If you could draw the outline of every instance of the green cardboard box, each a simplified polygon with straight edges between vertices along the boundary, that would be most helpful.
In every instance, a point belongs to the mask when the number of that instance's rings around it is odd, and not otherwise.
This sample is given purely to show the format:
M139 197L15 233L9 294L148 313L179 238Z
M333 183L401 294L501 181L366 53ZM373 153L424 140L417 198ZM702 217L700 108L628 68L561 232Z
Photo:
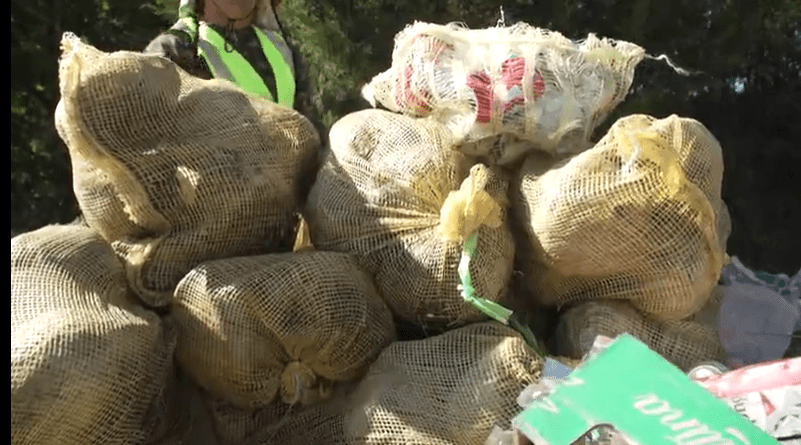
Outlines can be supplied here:
M547 396L537 400L513 420L520 444L547 445L569 445L598 425L611 425L633 443L641 445L762 445L779 443L773 439L687 377L684 373L630 335L625 334L620 336L606 349L577 368Z

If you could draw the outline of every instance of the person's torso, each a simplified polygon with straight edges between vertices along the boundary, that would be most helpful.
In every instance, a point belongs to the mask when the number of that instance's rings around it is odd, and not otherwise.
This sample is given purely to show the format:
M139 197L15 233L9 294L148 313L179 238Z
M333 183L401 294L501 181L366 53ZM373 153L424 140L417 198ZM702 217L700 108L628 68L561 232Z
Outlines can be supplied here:
M295 82L294 64L291 50L279 33L272 31L258 30L254 27L250 26L237 30L227 30L220 26L200 22L198 30L198 55L205 63L211 77L222 78L233 82L246 91L287 106L292 107L294 102Z

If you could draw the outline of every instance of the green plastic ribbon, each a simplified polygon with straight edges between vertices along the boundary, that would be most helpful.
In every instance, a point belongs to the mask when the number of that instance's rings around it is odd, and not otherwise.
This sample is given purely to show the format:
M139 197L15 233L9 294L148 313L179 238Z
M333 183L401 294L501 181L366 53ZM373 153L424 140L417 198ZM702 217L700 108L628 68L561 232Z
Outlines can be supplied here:
M476 231L467 236L464 242L461 258L458 269L461 284L459 288L463 298L466 302L498 322L511 327L519 333L530 348L543 359L546 355L539 346L535 337L531 330L519 314L495 302L485 299L478 295L473 285L470 270L470 264L477 247L478 232Z

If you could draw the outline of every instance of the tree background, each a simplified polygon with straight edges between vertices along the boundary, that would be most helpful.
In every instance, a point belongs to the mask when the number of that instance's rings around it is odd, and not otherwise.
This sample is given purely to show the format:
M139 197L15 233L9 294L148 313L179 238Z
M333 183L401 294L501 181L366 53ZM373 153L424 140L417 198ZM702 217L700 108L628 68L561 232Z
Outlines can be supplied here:
M666 54L681 67L701 73L688 77L679 75L664 63L645 60L638 67L630 96L596 132L599 138L619 116L635 113L664 117L673 113L700 120L717 136L724 150L725 173L723 195L732 217L733 230L727 251L754 269L795 274L801 267L801 127L801 2L794 0L679 0L670 2L651 0L285 0L281 15L306 58L318 93L317 105L328 126L345 114L367 106L360 96L361 86L390 65L394 34L415 20L443 23L457 21L474 28L496 25L503 5L505 24L521 21L558 31L576 40L590 33L637 43L652 55ZM11 0L11 236L51 223L71 221L77 215L67 150L55 131L53 116L58 99L58 70L59 44L62 33L70 30L102 50L140 50L175 19L178 0L153 0L144 3L131 0L96 1L82 0Z

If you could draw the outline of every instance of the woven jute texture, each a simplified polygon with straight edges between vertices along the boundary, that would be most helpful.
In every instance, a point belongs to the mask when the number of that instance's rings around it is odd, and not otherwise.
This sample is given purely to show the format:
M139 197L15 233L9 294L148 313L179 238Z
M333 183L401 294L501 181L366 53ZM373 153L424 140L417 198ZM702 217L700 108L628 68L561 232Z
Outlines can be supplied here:
M253 436L247 445L288 444L335 445L356 444L379 445L483 445L495 425L505 429L511 428L510 420L522 410L515 401L524 388L539 379L542 363L515 331L493 322L472 324L429 339L394 343L383 351L366 376L356 387L344 393L337 394L324 404L313 406L303 410L278 414L280 420Z
M578 301L607 298L627 300L642 312L661 320L678 320L690 316L704 305L720 275L730 224L727 210L720 196L723 170L721 147L708 130L697 121L676 116L660 119L641 114L621 118L592 149L547 169L539 159L529 159L522 167L513 203L526 249L520 249L520 267L528 278L528 286L542 303L560 305Z
M149 305L166 306L178 281L197 264L210 259L291 250L295 239L296 214L304 198L319 157L319 136L310 122L293 110L247 94L224 80L202 80L189 75L173 63L160 57L124 51L107 54L79 41L74 35L64 35L59 73L61 97L56 113L57 129L71 152L74 192L88 224L109 241L123 260L131 287Z
M192 270L177 286L172 311L179 337L176 356L183 369L213 395L240 408L254 408L266 405L278 397L283 403L306 405L327 398L334 382L352 380L361 377L382 349L394 339L394 328L390 310L380 297L369 275L361 269L352 255L332 252L303 251L301 252L232 258L204 263Z
M623 301L600 300L580 304L564 313L557 329L557 342L559 353L579 359L590 350L597 334L612 338L623 333L628 333L641 341L675 365L686 371L702 362L712 360L722 361L726 358L716 330L692 320L660 322L640 313L628 303Z
M397 318L422 325L451 326L481 320L483 315L464 302L457 288L459 281L457 270L464 236L478 230L478 246L471 265L473 284L483 297L497 302L504 299L513 268L514 246L512 234L507 225L507 179L504 174L480 164L475 164L453 148L451 133L441 125L428 119L418 119L379 110L364 110L346 116L333 125L330 134L331 150L323 164L308 199L305 212L314 246L319 249L354 253L375 277L376 284Z
M494 425L509 429L511 419L521 411L515 400L525 387L539 379L542 363L516 332L495 322L473 324L426 340L395 343L385 350L371 368L370 373L360 384L354 399L362 403L350 412L344 428L345 434L369 444L484 444Z
M94 230L78 225L66 226L50 226L11 238L11 444L139 444L149 436L160 420L155 417L172 364L175 336L160 320L158 316L138 306L127 288L123 267L108 244Z

